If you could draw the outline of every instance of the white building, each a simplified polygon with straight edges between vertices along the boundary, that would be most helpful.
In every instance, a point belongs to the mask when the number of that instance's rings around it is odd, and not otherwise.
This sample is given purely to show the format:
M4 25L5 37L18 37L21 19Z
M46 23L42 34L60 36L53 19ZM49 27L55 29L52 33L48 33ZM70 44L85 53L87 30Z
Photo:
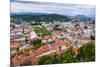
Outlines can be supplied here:
M36 33L33 31L31 31L30 36L31 34L31 39L36 38L38 37Z

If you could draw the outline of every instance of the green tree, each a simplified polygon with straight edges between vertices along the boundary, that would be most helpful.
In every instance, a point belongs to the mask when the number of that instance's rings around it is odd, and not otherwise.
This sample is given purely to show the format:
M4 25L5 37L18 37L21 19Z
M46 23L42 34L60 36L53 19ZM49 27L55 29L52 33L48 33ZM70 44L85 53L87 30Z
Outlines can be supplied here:
M36 32L38 36L50 35L52 33L50 32L44 27L37 27L36 29L35 27L35 32Z
M95 36L91 36L91 38L90 36L91 40L95 40Z
M42 57L41 56L39 63L40 64L52 64L54 60L54 57L48 56L47 55Z
M93 43L87 43L87 44L83 46L79 49L79 53L77 57L76 57L79 61L80 62L84 62L95 61L95 44Z
M72 52L72 48L69 48L66 52L60 55L61 61L61 63L72 63L74 58L74 56Z
M53 56L54 58L53 64L54 62L54 64L61 63L61 60L60 55L55 55Z
M44 56L40 58L39 64L51 64L62 63L66 63L79 62L86 62L95 61L95 44L93 43L88 43L83 46L79 48L79 52L77 56L74 56L73 52L72 54L72 48L66 49L68 50L64 53L58 55L58 54L54 56L50 57L52 56Z

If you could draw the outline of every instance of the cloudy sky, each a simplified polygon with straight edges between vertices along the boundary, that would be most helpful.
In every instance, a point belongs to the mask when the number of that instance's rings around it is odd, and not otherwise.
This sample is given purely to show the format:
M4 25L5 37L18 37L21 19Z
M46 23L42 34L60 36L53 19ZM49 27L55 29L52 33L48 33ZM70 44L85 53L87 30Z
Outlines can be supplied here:
M58 3L50 3L38 2L34 2L20 1L13 1L15 0L11 1L11 13L15 13L26 12L38 13L42 13L57 14L69 15L73 16L78 14L83 15L90 16L94 17L95 15L95 6L93 5L86 5L72 4Z

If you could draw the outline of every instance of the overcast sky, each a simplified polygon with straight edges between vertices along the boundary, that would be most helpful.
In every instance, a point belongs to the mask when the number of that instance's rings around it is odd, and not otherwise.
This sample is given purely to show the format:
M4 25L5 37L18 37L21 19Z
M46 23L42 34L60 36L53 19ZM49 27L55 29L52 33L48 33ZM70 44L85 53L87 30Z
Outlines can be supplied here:
M53 14L51 13L56 14L70 15L73 16L78 14L83 15L90 16L94 17L95 15L95 6L91 5L85 5L71 4L57 3L50 3L38 2L34 2L20 1L13 1L15 0L11 1L11 13L25 12L40 13L46 13Z

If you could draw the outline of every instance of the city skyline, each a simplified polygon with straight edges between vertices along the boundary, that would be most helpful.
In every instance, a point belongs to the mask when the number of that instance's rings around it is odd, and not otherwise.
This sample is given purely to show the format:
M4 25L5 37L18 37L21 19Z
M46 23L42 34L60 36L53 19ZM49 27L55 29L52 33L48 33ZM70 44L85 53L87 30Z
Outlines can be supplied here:
M10 62L12 67L19 66L37 65L54 64L70 63L85 62L91 62L95 61L95 6L91 5L83 5L59 3L37 2L25 1L11 0L11 6L10 25Z

